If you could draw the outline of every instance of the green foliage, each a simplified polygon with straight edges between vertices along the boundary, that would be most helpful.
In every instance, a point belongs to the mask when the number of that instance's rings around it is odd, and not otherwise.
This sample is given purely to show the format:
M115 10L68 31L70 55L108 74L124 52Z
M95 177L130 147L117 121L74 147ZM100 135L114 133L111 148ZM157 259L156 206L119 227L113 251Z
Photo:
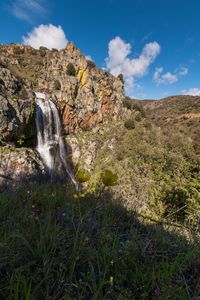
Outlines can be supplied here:
M104 170L101 174L101 179L104 185L107 186L115 186L117 184L118 178L117 174L115 174L110 170Z
M124 79L123 74L119 74L118 77L121 81L123 83L124 83Z
M61 84L59 80L55 80L54 82L54 86L55 90L61 90Z
M135 122L134 118L131 118L129 119L124 122L124 126L128 129L130 130L135 129Z
M67 68L67 72L66 70L67 74L67 75L71 76L75 76L76 72L74 65L72 63L68 63Z
M145 118L146 117L146 113L142 106L142 104L141 106L138 102L140 101L136 102L135 100L128 97L124 97L126 98L123 101L123 106L127 108L127 109L134 110L140 112L141 118Z
M47 48L42 46L41 46L39 50L40 55L41 57L45 57L46 56Z
M90 70L96 67L95 63L93 61L89 60L87 60L87 65Z
M142 119L142 117L140 113L138 113L135 118L135 121L140 122Z
M90 179L90 175L87 171L83 170L78 170L78 172L76 174L76 179L79 183L83 183L89 181Z
M15 55L20 55L24 53L24 49L20 47L15 47L14 46L13 51Z
M197 282L200 264L200 250L199 243L190 242L173 231L168 233L161 224L142 223L142 218L132 211L128 211L119 203L113 200L110 193L102 193L100 197L96 194L87 194L78 201L73 198L73 193L67 188L57 185L27 185L12 193L8 193L0 196L0 264L1 268L0 299L131 299L196 299L198 295Z

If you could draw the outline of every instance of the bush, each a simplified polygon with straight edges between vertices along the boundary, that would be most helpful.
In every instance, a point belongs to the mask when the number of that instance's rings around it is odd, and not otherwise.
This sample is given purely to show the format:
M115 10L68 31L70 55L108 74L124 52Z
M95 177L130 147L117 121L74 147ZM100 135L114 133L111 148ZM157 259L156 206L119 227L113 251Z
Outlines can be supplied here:
M55 90L60 90L61 88L61 84L59 80L55 80L54 85Z
M138 113L135 118L136 121L139 122L142 120L141 114L139 113Z
M71 76L75 76L76 72L74 65L71 63L70 62L67 66L67 75Z
M76 174L76 179L79 183L83 183L89 181L90 177L89 173L84 170L79 170Z
M132 101L134 101L129 98L127 96L123 101L123 106L127 108L128 109L132 109Z
M101 179L104 185L107 186L115 186L117 184L118 176L115 174L110 170L106 170L102 172L101 175Z
M124 122L124 125L127 129L132 130L130 129L135 129L135 122L133 118L129 119Z
M87 60L87 65L89 69L95 68L96 66L94 62L90 60Z
M124 79L123 74L119 74L117 77L121 80L122 83L124 83Z
M49 50L45 47L41 46L39 50L40 50L40 56L43 57L46 55L46 51Z
M146 113L145 111L141 105L135 102L134 101L134 100L128 97L124 97L126 98L123 101L123 106L127 108L127 109L134 110L140 112L142 118L145 118L146 117Z
M24 49L19 47L15 47L13 50L13 51L15 55L19 55L24 53Z

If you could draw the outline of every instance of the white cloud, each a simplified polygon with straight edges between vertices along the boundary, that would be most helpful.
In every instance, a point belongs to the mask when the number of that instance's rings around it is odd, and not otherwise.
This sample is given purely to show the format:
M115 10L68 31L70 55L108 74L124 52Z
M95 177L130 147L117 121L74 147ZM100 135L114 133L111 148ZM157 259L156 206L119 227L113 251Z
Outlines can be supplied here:
M51 24L47 25L41 25L39 26L34 28L26 37L23 37L23 43L37 49L41 46L44 46L50 49L55 48L59 50L65 48L68 42L66 38L65 34L61 26L55 26Z
M178 81L178 76L177 74L173 74L169 72L163 73L164 70L161 66L160 68L156 68L156 69L153 76L153 80L157 85L164 84L171 84L177 81Z
M109 50L108 52L108 56L105 61L106 61L106 65L108 70L115 76L123 73L126 84L126 89L128 90L133 89L135 83L135 79L144 76L147 72L149 67L153 62L157 56L160 52L160 45L156 42L149 43L145 45L139 57L132 59L128 57L132 51L131 44L124 41L120 37L116 37L110 41L108 46Z
M44 16L46 13L46 8L44 8L44 1L42 0L14 0L11 9L12 13L18 18L24 20L28 22L31 22L35 15Z
M200 88L191 88L187 90L183 90L181 93L184 95L185 95L200 96Z
M180 67L179 74L179 75L184 76L188 74L188 68L184 67L182 67L181 69Z
M162 67L158 67L160 68L156 68L153 76L153 80L157 85L164 84L172 84L178 81L179 80L179 76L186 76L188 73L188 68L184 67L182 67L177 70L173 73L169 72L164 73L164 68Z

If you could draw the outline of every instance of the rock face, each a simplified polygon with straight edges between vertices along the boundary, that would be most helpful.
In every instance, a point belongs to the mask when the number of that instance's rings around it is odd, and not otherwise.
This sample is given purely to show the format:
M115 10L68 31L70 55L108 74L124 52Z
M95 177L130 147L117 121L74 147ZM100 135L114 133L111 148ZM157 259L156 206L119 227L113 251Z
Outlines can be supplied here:
M65 49L58 51L56 49L50 50L43 47L37 50L30 47L18 44L13 44L6 46L0 45L0 149L1 153L0 170L0 185L9 182L7 174L12 174L12 181L22 177L26 174L35 174L42 171L43 165L40 159L34 149L36 141L35 108L36 108L34 91L44 93L53 100L59 110L63 127L63 134L72 134L82 130L89 130L101 124L105 124L111 121L119 119L123 108L122 104L124 97L124 85L122 75L116 78L104 70L97 68L93 62L86 60L85 56L70 42ZM95 146L93 145L90 153L92 153ZM9 153L6 149L11 149Z
M3 189L3 188L16 186L18 182L25 179L27 180L40 175L44 173L44 167L37 153L31 149L23 148L0 147L0 188Z
M65 49L60 51L54 50L49 50L43 47L38 50L22 45L18 45L0 46L1 59L0 64L0 92L2 95L2 90L9 90L9 101L14 109L12 113L11 120L8 125L8 130L2 129L5 131L11 131L16 132L15 128L19 126L19 120L23 109L18 113L19 109L16 107L18 104L13 105L13 100L16 104L16 101L20 102L21 98L30 102L26 111L26 117L30 112L31 102L30 91L36 90L48 94L56 103L60 110L64 127L65 133L73 133L80 129L87 130L92 128L98 124L107 122L118 119L122 106L122 101L124 97L124 85L121 76L117 78L105 71L96 67L94 63L86 60L85 56L70 42ZM6 111L6 102L4 99L4 106Z

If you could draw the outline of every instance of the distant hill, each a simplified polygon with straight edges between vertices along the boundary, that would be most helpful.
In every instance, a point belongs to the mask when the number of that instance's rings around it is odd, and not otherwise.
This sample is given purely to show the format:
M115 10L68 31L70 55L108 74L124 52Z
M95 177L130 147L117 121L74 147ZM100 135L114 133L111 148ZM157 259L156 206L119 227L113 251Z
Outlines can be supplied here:
M170 134L175 132L179 132L189 137L191 137L194 142L194 147L196 152L200 153L200 96L190 96L173 96L161 99L162 100L147 100L137 101L144 109L149 119L157 125L162 128L165 134Z

